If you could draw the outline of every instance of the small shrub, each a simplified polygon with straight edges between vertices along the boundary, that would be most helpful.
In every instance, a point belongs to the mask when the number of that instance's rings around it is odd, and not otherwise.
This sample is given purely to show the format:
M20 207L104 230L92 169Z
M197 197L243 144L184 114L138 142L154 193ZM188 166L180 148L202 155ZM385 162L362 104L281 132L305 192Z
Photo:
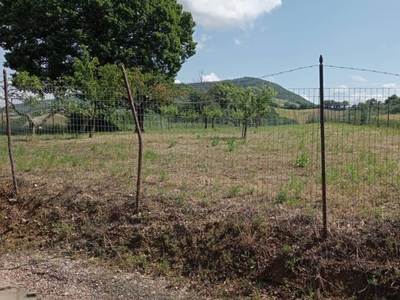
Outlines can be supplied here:
M228 140L227 138L228 151L232 152L233 151L234 151L236 147L236 143L235 139L231 138L229 138Z
M308 157L306 153L301 153L299 157L297 158L296 163L296 167L306 167L309 163L310 162Z

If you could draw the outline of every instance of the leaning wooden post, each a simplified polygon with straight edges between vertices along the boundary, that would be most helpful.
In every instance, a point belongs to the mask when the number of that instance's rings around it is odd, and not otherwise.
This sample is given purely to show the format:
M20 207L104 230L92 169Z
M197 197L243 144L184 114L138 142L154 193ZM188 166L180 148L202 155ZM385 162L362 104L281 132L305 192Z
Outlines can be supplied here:
M326 173L325 150L325 140L324 117L324 88L323 81L324 83L323 76L323 59L322 54L319 59L320 64L319 67L320 91L320 123L321 131L320 129L321 139L321 165L322 171L321 169L322 183L322 198L323 220L323 224L322 235L323 239L327 239L327 216L326 181Z
M13 181L14 189L16 196L18 193L18 188L15 171L15 165L13 157L12 147L11 128L10 112L9 103L8 86L7 73L5 69L3 70L4 84L5 101L6 117L7 132L8 144L8 149L11 168Z
M135 105L129 85L128 79L126 73L124 66L123 65L121 66L124 78L127 93L128 93L129 104L135 121L137 135L138 135L139 148L138 153L138 160L137 179L135 203L135 213L139 213L140 211L140 201L141 179L142 172L143 150L143 146L142 133L140 128L139 121L136 110Z

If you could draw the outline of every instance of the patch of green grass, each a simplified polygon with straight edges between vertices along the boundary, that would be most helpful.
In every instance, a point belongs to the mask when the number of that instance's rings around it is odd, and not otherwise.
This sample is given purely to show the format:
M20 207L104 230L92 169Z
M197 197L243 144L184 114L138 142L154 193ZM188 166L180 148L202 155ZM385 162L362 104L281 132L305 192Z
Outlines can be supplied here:
M161 169L160 172L160 181L163 182L167 180L170 173L170 171L166 169Z
M211 143L211 146L215 147L216 146L219 144L220 140L219 138L214 138Z
M234 186L231 186L228 193L228 197L231 198L238 196L241 190L241 187L237 185L232 185Z
M236 140L233 138L228 138L226 141L228 147L228 151L232 152L233 151L236 149Z
M173 148L178 142L175 140L169 140L168 143L168 148Z
M289 198L287 189L285 189L282 187L280 187L278 193L273 201L273 203L277 204L281 204L287 201L288 201Z
M146 150L143 155L143 157L144 159L152 162L156 161L158 157L158 153L154 150Z

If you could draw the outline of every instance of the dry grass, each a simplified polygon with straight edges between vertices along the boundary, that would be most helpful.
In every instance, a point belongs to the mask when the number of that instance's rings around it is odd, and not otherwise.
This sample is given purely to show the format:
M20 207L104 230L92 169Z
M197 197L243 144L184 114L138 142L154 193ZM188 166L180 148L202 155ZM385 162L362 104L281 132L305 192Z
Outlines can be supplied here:
M304 124L309 120L316 116L319 116L319 109L312 109L296 110L292 110L281 108L275 108L276 111L280 116L295 120L300 124Z
M27 237L10 243L10 248L38 247L37 241L28 240L35 235L43 236L42 247L51 248L74 255L103 257L121 266L164 275L183 276L205 286L211 282L220 287L214 289L213 296L250 297L260 294L274 295L279 298L303 296L316 298L358 296L362 299L377 295L389 297L395 292L389 285L399 286L397 269L390 269L385 260L391 261L390 266L400 263L398 240L399 225L400 137L395 130L334 124L326 126L326 148L330 238L327 242L320 241L320 179L319 130L316 124L261 128L251 131L247 141L239 140L240 130L226 129L207 130L195 129L145 133L143 196L144 209L140 216L131 215L136 178L137 140L132 134L97 134L92 140L85 137L49 139L45 137L14 139L18 175L23 190L16 204L8 201L13 194L5 187L1 193L3 215L17 223L0 223L8 241L20 235ZM0 176L3 183L9 178L6 152L2 141L0 160ZM20 219L29 220L30 226L21 226Z

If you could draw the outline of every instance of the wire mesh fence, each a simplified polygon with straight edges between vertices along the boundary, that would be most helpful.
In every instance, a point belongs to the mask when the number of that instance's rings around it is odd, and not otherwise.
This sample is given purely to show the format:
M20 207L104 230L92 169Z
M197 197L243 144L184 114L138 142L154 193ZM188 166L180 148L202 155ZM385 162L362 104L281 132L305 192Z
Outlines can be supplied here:
M144 95L136 95L136 102L144 138L143 192L145 196L177 204L192 200L204 203L211 201L231 201L239 197L292 209L300 209L315 215L320 213L321 199L321 174L319 102L319 88L303 88L282 92L274 100L269 110L262 115L254 116L245 120L222 99L201 99L194 101L182 98L169 103L157 102ZM54 184L66 184L83 186L97 186L118 192L129 192L133 190L137 155L137 143L133 118L123 94L119 100L109 100L114 91L103 91L96 94L96 100L90 99L84 92L74 93L68 91L63 95L48 92L39 99L33 99L29 93L22 96L12 96L11 123L18 177ZM337 218L355 211L360 215L388 218L398 217L400 170L399 166L400 146L400 102L395 89L363 89L338 88L325 90L326 171L329 214ZM7 152L5 140L6 119L3 100L0 110L1 166L3 176L7 169ZM244 126L248 128L247 139L241 138Z

